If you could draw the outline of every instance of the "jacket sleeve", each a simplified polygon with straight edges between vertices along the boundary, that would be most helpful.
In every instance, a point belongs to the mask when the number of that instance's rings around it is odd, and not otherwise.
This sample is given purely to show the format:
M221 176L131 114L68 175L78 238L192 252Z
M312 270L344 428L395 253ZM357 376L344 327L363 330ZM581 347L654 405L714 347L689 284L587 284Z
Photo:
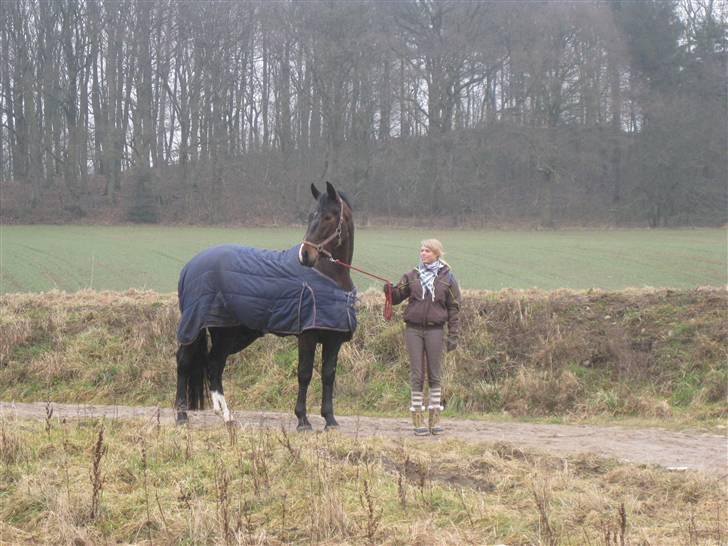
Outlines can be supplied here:
M448 292L446 302L448 313L448 334L447 339L448 343L457 343L459 335L459 316L461 301L461 294L458 282L453 276Z
M410 286L407 274L403 275L398 284L394 285L392 292L393 305L397 305L409 297L410 293Z

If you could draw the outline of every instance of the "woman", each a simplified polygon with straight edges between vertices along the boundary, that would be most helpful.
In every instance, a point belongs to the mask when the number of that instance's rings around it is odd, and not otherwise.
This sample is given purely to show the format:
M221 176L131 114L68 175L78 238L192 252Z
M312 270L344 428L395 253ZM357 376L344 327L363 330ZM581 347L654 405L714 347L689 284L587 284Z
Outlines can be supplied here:
M441 364L444 344L449 353L457 347L460 301L461 297L459 287L448 264L441 258L444 254L442 243L435 238L421 241L419 264L416 268L404 274L398 284L392 288L392 303L396 305L407 299L408 304L404 313L405 328L405 341L410 360L411 394L411 408L415 435L440 434L443 430L439 423L441 404ZM429 409L428 428L424 423L424 401L423 397L425 366L426 365L429 390ZM443 329L447 323L447 339Z

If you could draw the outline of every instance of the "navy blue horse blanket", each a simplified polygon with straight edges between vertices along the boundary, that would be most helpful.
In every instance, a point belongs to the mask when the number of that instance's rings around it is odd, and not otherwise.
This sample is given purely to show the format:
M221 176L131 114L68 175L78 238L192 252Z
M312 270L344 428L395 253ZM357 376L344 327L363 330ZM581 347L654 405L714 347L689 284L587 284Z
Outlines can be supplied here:
M330 278L318 271L300 264L298 258L299 245L285 251L267 250L229 244L209 248L196 255L182 268L178 286L178 293L181 318L177 330L177 340L182 346L195 342L202 328L220 326L244 326L251 330L282 335L297 335L312 328L348 332L350 338L357 326L355 309L356 291L344 291Z

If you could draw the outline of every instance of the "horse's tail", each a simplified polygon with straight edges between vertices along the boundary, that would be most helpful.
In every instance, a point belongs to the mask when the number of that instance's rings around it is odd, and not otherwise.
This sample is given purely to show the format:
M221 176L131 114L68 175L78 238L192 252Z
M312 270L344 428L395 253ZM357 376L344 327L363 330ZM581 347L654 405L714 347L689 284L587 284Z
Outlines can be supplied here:
M179 349L187 351L187 384L186 391L188 402L188 409L193 410L204 409L209 396L209 389L206 371L208 364L207 331L203 328L194 342L188 346Z

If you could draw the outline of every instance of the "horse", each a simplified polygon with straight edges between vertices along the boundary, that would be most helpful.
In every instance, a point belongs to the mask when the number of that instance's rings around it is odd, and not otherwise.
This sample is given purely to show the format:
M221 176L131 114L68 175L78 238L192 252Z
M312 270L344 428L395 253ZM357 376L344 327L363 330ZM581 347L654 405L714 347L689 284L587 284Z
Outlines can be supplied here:
M338 427L333 408L333 392L339 351L343 343L350 340L356 327L355 301L356 291L348 268L341 264L351 264L354 248L354 225L351 205L347 197L327 181L325 192L321 192L311 183L311 191L316 203L301 243L286 251L261 250L235 245L223 245L202 251L185 265L180 274L178 293L181 316L177 331L178 346L177 355L176 421L180 424L188 422L187 410L204 409L207 391L211 397L214 409L228 424L233 419L225 401L222 377L228 356L241 351L267 332L281 336L296 335L298 343L298 393L295 409L298 432L313 430L307 415L307 390L312 377L317 343L322 345L321 379L323 388L321 410L326 430ZM270 282L272 271L283 270L284 284L272 286L272 295L257 285ZM238 272L243 269L251 270L252 276L246 278ZM305 308L313 302L317 307L306 316ZM253 311L263 312L263 318L252 318ZM272 259L271 265L263 262Z

